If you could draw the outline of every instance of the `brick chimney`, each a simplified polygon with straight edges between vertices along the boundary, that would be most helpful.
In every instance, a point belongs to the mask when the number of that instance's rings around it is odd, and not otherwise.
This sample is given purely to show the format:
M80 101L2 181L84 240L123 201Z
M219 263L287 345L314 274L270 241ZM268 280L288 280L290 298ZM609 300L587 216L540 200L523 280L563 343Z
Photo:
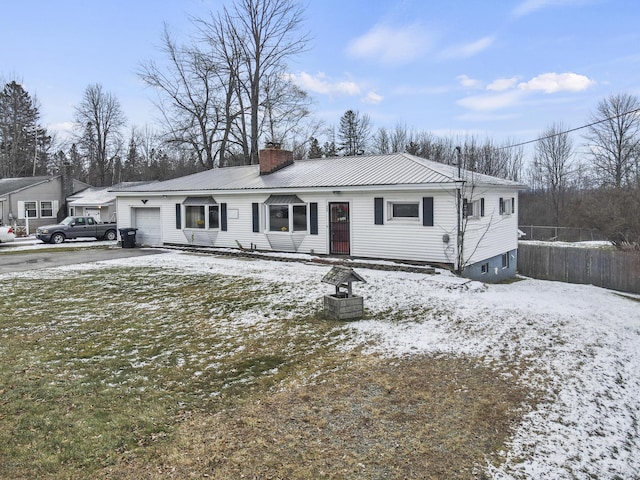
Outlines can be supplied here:
M267 175L294 163L293 160L293 151L282 150L279 143L267 142L265 149L259 151L259 155L260 175Z

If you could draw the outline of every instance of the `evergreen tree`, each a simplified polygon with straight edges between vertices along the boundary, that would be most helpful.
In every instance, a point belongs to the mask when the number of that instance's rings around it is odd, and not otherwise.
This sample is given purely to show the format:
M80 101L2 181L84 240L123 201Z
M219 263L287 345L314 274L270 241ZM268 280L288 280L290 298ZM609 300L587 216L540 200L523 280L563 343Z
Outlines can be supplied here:
M309 153L308 155L310 159L318 158L322 158L323 156L323 150L318 141L316 137L311 137L311 142Z
M371 125L370 117L366 114L362 115L357 111L347 110L341 118L338 133L339 145L339 149L346 156L353 156L364 153L367 149L367 143L370 135Z
M9 177L30 176L46 172L46 163L41 156L51 142L51 138L47 134L46 130L38 125L39 113L37 104L18 82L12 81L4 86L0 94L0 178Z

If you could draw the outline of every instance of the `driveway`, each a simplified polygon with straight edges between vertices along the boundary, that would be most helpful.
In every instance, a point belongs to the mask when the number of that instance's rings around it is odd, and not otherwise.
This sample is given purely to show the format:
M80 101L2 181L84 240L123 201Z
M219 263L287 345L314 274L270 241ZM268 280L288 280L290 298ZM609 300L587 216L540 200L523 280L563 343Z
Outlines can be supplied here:
M162 249L130 248L125 249L106 246L98 248L80 248L72 250L56 251L57 250L38 251L37 249L20 251L21 252L3 253L3 248L0 248L0 274L67 265L93 262L146 255L152 255L166 253Z

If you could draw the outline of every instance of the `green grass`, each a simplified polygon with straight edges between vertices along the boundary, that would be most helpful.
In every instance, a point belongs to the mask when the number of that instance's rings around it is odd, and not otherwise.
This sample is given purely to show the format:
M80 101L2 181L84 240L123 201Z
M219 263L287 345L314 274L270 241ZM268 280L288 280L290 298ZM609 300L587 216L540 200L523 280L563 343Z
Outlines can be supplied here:
M331 478L358 478L357 463L380 458L380 478L395 478L393 472L417 472L409 465L388 465L398 447L380 450L388 437L398 443L414 434L428 443L427 430L449 438L452 415L466 425L464 418L472 418L471 427L455 437L456 452L473 451L469 458L457 453L449 468L446 451L437 468L445 472L465 462L463 470L470 473L474 463L502 447L526 393L498 379L500 372L475 366L481 361L465 360L399 362L391 369L387 362L337 348L348 334L348 324L322 319L314 302L286 300L290 286L284 283L265 284L250 278L210 274L188 275L155 268L106 268L70 270L55 279L29 275L5 278L0 305L0 432L0 478L164 478L166 471L176 471L175 478L206 474L217 479L232 476L307 478L326 461L335 472L347 472ZM369 422L381 425L365 435L366 444L342 463L332 457L338 450L355 445ZM319 436L332 439L332 448L312 443L312 430L301 434L298 425L312 426ZM460 397L460 384L451 381L464 374L472 396ZM247 447L256 439L275 448L269 453ZM490 430L482 446L464 442ZM426 313L422 311L397 312L397 321ZM352 425L348 431L331 424L332 411L339 423ZM444 418L422 429L421 418ZM354 409L365 408L367 420L356 419ZM229 461L232 455L244 461L246 469ZM358 397L372 400L364 407L358 406ZM291 466L306 461L311 470ZM495 411L495 397L500 399L500 407ZM480 427L484 417L492 424ZM272 441L282 432L282 441ZM394 396L379 393L393 390ZM413 440L406 447L417 448Z

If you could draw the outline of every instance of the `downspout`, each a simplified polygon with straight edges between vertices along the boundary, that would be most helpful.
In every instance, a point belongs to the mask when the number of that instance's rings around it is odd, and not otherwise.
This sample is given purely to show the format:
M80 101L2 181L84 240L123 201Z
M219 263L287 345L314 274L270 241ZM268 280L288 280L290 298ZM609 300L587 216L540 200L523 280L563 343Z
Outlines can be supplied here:
M458 173L456 193L456 202L457 224L456 247L455 270L456 272L461 273L462 254L463 243L462 245L461 217L461 206L462 202L461 195L461 146L455 147L457 154L457 161Z

